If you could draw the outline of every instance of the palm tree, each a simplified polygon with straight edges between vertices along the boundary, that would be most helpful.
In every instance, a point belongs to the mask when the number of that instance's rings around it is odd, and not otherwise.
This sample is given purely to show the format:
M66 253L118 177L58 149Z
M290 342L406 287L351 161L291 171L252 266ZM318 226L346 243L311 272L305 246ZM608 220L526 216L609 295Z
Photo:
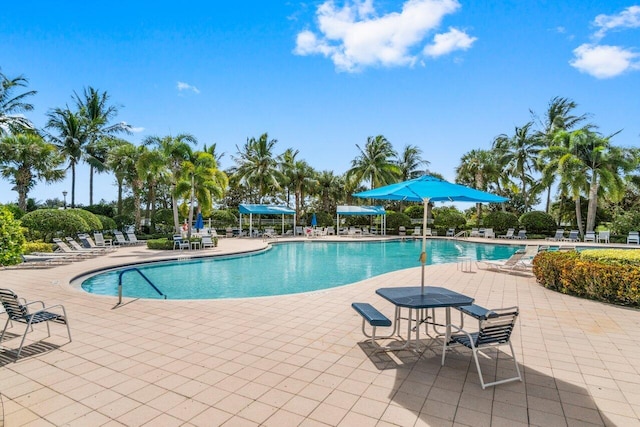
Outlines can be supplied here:
M18 205L23 211L27 211L27 198L29 190L33 188L37 180L44 180L48 183L64 179L64 169L57 169L64 161L53 144L46 143L41 136L33 132L8 135L0 139L0 175L11 180L10 182L16 186L12 188L18 192Z
M382 134L375 137L368 137L363 150L357 143L356 146L361 153L351 162L352 166L347 172L345 176L357 186L363 182L368 182L371 189L397 182L401 176L401 172L400 168L395 160L397 155L389 141Z
M183 163L193 157L193 153L191 145L197 143L196 138L189 134L180 134L174 137L170 135L162 138L155 136L146 138L143 142L144 145L153 145L157 146L165 159L165 162L169 172L168 178L171 195L175 231L179 233L180 227L176 188L182 172Z
M294 191L295 204L296 218L300 218L303 205L306 194L310 193L317 184L315 177L316 174L313 168L305 161L296 161L289 172L289 174Z
M237 155L232 159L236 162L236 166L233 171L237 178L240 184L258 189L258 203L262 203L262 198L267 195L270 189L280 189L283 178L283 174L278 168L278 162L273 153L274 146L278 142L275 139L269 140L266 132L257 139L253 138L247 140L241 150L237 145Z
M278 158L279 166L282 174L281 187L287 190L284 196L286 201L286 205L290 207L290 197L292 192L295 193L295 189L291 187L294 179L293 174L294 166L299 150L295 150L291 148L287 148Z
M571 183L574 200L576 200L577 218L579 229L582 234L581 218L579 214L576 197L579 192L587 192L588 204L586 231L594 231L596 214L600 189L606 190L609 197L614 200L622 197L626 186L622 175L632 171L637 167L638 163L632 150L613 146L609 139L616 134L605 137L586 128L570 132L564 131L557 134L556 139L557 145L547 149L544 153L545 157L550 159L548 167L544 172L557 171L561 178L561 183Z
M344 197L344 187L342 177L335 175L333 171L326 170L319 173L316 179L317 179L320 194L322 210L325 212L334 212L338 204Z
M87 162L90 166L89 187L89 204L93 205L93 179L95 171L102 172L106 170L104 163L107 149L103 142L109 136L120 132L131 133L131 126L123 122L111 125L110 121L118 115L118 107L108 104L109 97L106 91L102 92L91 87L84 89L82 97L74 92L74 99L79 112L86 120L85 123L87 127L86 131L88 142L85 149Z
M147 150L142 153L138 161L138 165L139 173L146 184L148 194L145 214L145 218L150 219L151 230L155 230L155 224L154 220L156 209L156 202L157 188L160 183L167 180L169 172L165 163L165 157L161 151L157 148Z
M121 139L113 139L111 145L109 152L107 153L106 162L107 167L114 173L118 186L118 190L117 209L118 215L122 215L123 211L123 189L129 166L126 162L121 161L121 159L125 159L129 154L135 150L135 146L129 142Z
M425 171L421 170L422 166L429 167L430 162L421 158L422 151L419 147L411 145L406 145L398 158L398 166L400 169L400 179L403 181L416 178L424 174Z
M177 184L176 189L176 193L184 195L188 194L190 203L188 224L192 224L194 216L194 210L195 202L197 199L199 211L206 215L211 213L213 198L223 198L225 190L228 184L228 179L226 174L218 169L215 158L209 153L205 152L194 152L192 158L184 162L180 180ZM191 229L189 226L188 237L191 237Z
M68 161L72 174L71 199L71 207L75 208L75 197L76 165L83 159L84 152L88 139L86 132L86 118L80 114L72 111L68 107L64 109L57 108L47 113L48 121L45 128L55 130L58 135L48 134L53 142Z
M541 129L535 134L543 147L549 148L554 144L555 136L558 132L570 130L588 118L586 114L576 116L571 114L574 109L577 108L577 104L570 99L556 96L549 103L543 119L539 119L535 113L531 111L532 116L539 122ZM549 174L543 177L542 184L546 187L547 191L546 204L546 212L549 213L551 201L551 189L555 180L555 175ZM539 170L543 169L545 165L538 165Z
M455 169L456 175L456 182L465 185L484 191L487 191L490 184L498 181L498 176L501 170L497 167L495 155L489 150L474 149L462 156L460 160L460 165ZM478 222L482 217L482 203L476 204Z
M533 181L532 174L536 169L537 164L536 160L540 151L541 144L539 139L532 134L532 130L533 122L530 122L521 127L516 127L514 135L510 137L504 134L497 136L493 143L493 149L497 151L500 161L500 165L504 171L517 178L520 182L520 188L523 198L525 211L529 210L533 197Z
M29 120L18 114L20 113L33 110L33 105L25 101L27 97L35 95L37 91L28 91L14 96L13 93L16 88L27 86L28 81L25 77L21 76L10 79L0 72L0 136L10 132L18 133L23 130L33 130L33 126Z

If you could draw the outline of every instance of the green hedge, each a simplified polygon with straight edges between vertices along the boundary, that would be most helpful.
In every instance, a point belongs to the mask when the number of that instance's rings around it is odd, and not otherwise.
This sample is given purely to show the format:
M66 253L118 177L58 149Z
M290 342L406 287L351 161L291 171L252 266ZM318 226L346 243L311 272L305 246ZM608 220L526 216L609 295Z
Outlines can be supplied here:
M25 241L20 225L19 221L15 219L10 209L0 205L0 265L12 265L20 263Z
M593 250L583 254L572 252L546 252L538 254L533 262L533 271L538 282L547 288L568 294L615 304L636 307L640 306L640 250L619 250L620 254L612 253L617 251L601 251L606 253L598 254Z
M35 252L45 252L50 253L54 252L55 245L53 244L41 242L26 242L24 248L25 254L29 254Z

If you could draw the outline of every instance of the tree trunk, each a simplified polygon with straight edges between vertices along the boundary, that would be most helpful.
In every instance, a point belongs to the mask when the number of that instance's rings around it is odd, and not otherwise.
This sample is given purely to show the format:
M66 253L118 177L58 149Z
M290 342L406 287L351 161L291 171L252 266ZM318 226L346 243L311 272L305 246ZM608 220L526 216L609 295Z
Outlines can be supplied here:
M122 215L123 205L122 195L123 191L123 184L122 179L117 179L118 187L118 194L117 207L118 215Z
M173 191L171 195L172 206L174 221L174 232L176 233L180 233L180 224L179 220L178 211L177 201L173 193Z
M550 185L547 189L546 206L545 211L548 215L550 213L551 197L551 187Z
M577 224L580 235L584 235L583 230L581 216L581 201L579 196L575 200L576 214Z
M89 206L93 205L93 193L94 173L94 167L90 165L89 180Z
M599 185L597 178L594 173L590 186L588 204L588 208L586 226L586 231L593 231L595 227L596 214L597 208L597 196Z
M72 179L71 198L71 208L75 208L75 180L76 176L75 171L75 163L71 163L72 175Z
M189 239L191 236L193 220L194 206L194 188L195 184L194 181L194 177L192 174L191 179L190 204L189 211L188 225L187 238Z

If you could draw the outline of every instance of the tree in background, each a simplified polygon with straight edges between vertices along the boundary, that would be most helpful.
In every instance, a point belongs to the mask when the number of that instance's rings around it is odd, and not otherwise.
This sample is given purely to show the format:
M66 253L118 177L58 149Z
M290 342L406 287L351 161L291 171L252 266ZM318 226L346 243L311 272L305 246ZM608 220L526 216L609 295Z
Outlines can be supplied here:
M18 133L27 130L33 130L33 126L29 120L21 115L20 113L33 110L33 104L26 102L26 98L35 95L36 91L29 91L15 95L14 92L17 88L26 87L29 81L23 76L19 76L12 79L0 72L0 136L10 133Z
M257 203L262 203L263 197L267 195L270 189L274 189L279 190L283 181L283 173L279 170L277 159L273 151L277 140L273 139L269 140L266 132L257 139L253 138L248 139L242 148L236 146L237 152L236 156L231 156L236 164L233 173L240 184L250 187L254 187L258 190L257 195L258 198Z
M348 180L353 182L355 186L359 185L364 182L368 182L371 189L397 182L401 176L401 170L397 163L397 154L390 143L382 134L375 137L368 137L367 142L362 149L357 143L356 146L360 152L358 156L351 162L351 168L345 173Z
M18 192L18 205L23 211L27 211L27 199L28 193L35 185L37 181L54 182L64 179L64 170L57 167L63 163L63 159L59 154L55 146L44 141L42 137L34 132L27 133L11 134L0 139L0 174L14 185L14 190Z

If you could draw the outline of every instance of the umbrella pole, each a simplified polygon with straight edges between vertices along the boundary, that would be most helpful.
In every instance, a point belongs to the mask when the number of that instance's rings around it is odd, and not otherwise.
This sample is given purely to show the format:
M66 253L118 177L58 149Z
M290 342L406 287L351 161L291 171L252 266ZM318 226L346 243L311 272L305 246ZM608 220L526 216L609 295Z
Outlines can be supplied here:
M423 199L424 209L423 216L422 239L422 251L420 256L421 266L421 292L424 293L425 278L426 254L426 238L427 216L427 209L429 201L428 197Z

